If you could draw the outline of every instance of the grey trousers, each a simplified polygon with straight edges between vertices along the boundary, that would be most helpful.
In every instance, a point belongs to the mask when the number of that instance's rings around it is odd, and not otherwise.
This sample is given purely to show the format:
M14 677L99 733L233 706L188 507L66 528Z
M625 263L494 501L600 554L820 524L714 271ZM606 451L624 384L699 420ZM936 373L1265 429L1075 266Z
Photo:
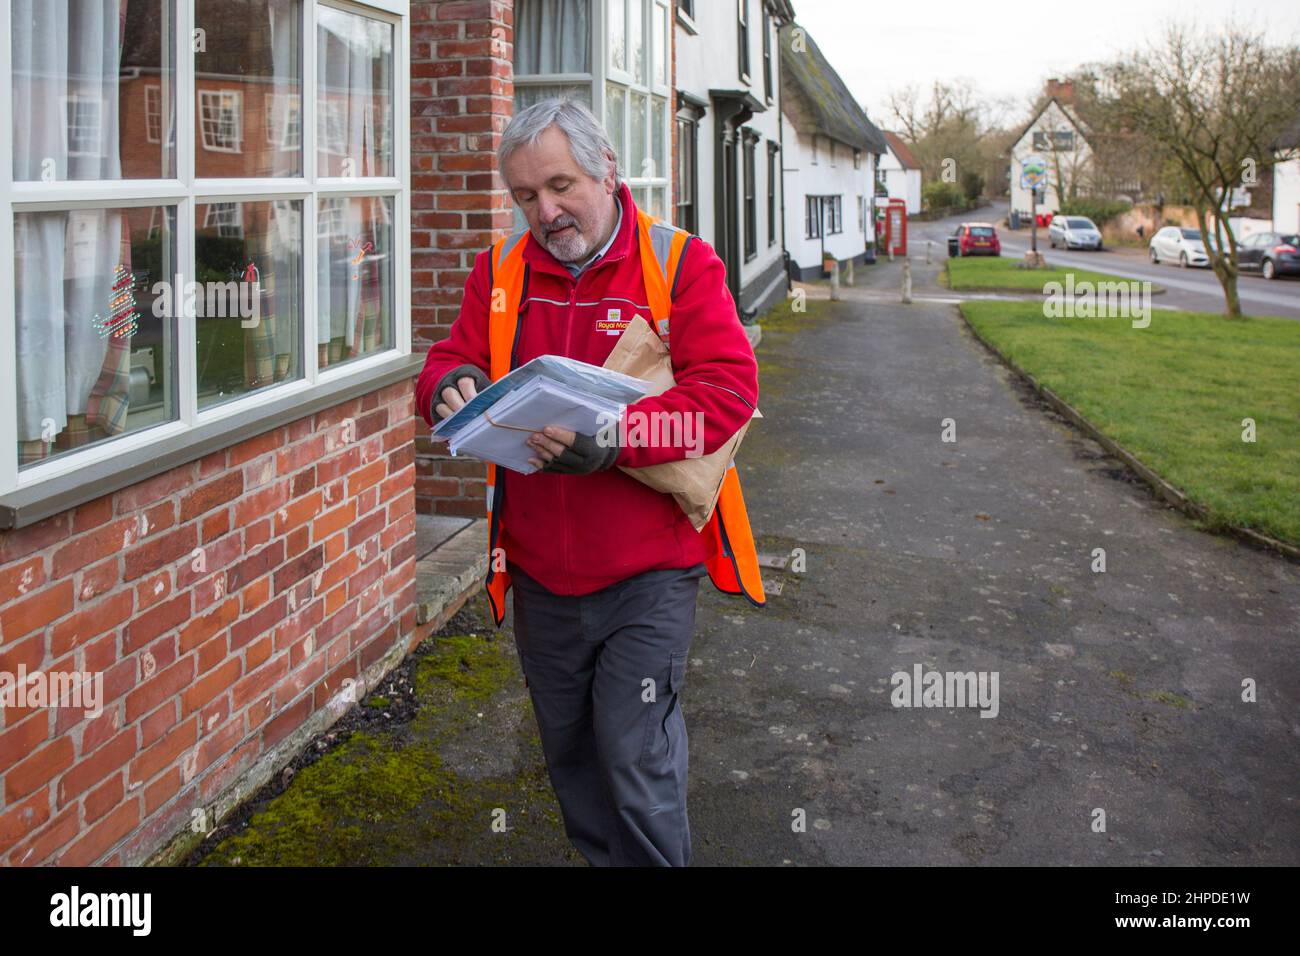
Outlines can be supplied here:
M691 851L687 806L688 739L680 699L693 629L699 581L707 572L705 566L640 573L587 596L556 596L509 562L513 583L514 635L523 673L531 696L549 774L571 842L593 866L689 866Z

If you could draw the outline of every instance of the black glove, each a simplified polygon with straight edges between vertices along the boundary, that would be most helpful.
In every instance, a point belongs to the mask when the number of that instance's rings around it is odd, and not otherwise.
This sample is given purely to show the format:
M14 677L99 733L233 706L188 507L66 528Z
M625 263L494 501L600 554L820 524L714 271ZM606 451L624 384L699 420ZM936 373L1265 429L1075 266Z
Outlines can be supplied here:
M576 434L572 446L563 450L550 461L545 464L541 470L548 472L562 474L586 474L612 467L620 451L615 432L609 436L615 442L607 446L600 445L594 436Z
M476 389L480 393L485 390L491 385L491 381L487 375L475 365L465 364L451 370L443 376L435 388L433 397L431 401L431 418L435 426L443 417L438 415L436 409L439 403L446 403L442 393L445 388L450 387L459 392L458 380L463 377L469 377L474 380Z

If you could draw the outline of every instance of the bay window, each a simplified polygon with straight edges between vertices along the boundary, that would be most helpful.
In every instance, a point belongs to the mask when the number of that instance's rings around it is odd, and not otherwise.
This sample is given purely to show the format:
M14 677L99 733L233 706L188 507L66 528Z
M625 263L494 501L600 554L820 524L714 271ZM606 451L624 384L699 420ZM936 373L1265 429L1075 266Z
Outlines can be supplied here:
M0 72L7 84L0 149L12 159L12 175L0 176L5 222L0 230L0 268L11 268L12 305L0 310L0 376L7 390L0 420L0 495L29 490L48 480L68 489L73 472L107 474L164 453L179 454L240 421L246 436L259 422L410 364L406 102L408 0L3 0L10 33Z
M581 100L602 120L619 159L619 168L638 206L661 218L669 216L670 165L667 150L670 139L669 93L671 25L669 0L516 0L514 18L515 113L544 98L558 96ZM516 206L515 229L526 229L526 222Z

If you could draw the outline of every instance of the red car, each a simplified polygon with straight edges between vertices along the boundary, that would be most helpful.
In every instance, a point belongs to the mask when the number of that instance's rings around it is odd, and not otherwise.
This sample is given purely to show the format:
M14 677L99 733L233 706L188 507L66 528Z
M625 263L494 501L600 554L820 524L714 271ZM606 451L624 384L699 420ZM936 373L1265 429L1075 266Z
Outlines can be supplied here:
M962 256L986 254L1000 257L1001 252L1000 241L993 225L985 222L967 222L960 225L954 234L958 241L958 254Z

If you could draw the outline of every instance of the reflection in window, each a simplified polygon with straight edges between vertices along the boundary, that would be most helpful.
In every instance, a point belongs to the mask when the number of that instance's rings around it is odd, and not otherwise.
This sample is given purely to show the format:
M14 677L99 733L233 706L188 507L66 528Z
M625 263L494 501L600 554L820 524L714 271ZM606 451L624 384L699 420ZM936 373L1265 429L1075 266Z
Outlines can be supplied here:
M291 101L302 93L301 0L194 0L195 24L194 60L196 93L195 172L201 178L281 177L302 175L301 122L295 143ZM275 125L275 105L284 102L279 137L273 141L262 131Z
M394 291L392 197L322 198L318 210L317 269L317 336L319 367L324 369L370 353L393 347Z
M392 148L393 102L393 27L386 22L323 6L317 6L318 114L324 125L319 128L318 175L325 177L392 176L394 168Z
M210 229L215 227L219 236L226 238L237 238L242 236L242 203L214 203L207 206L204 218L204 229Z
M344 220L346 208L346 200L341 198L325 198L320 201L318 209L317 228L318 239L342 236L344 229Z
M18 461L22 467L131 431L175 419L175 327L169 318L167 291L175 269L175 206L122 208L84 208L54 212L19 212L14 217Z
M516 77L559 73L581 74L590 72L590 0L516 0L514 10L514 65Z
M103 143L103 101L98 95L74 94L63 99L66 110L67 156L72 157L85 157L102 158L104 154Z
M624 0L608 0L608 31L609 65L611 69L624 71L628 69L627 56L625 6Z
M340 97L336 98L317 100L317 131L318 151L322 154L328 154L334 156L342 156L347 153L348 129L348 101Z
M299 348L302 311L303 259L301 225L301 200L275 200L250 202L197 204L197 221L203 224L195 236L196 284L192 298L195 315L198 400L201 410L281 381L303 376Z
M160 86L146 86L145 91L145 118L146 138L149 143L161 143L161 113L162 91Z
M240 91L233 90L205 91L200 93L200 120L203 148L209 151L239 153L242 132L242 101Z
M301 148L302 136L301 99L298 94L275 93L264 95L264 107L266 118L267 144L282 150L296 150Z
M13 177L17 182L49 182L167 178L175 175L174 144L161 144L163 123L173 128L175 106L173 29L175 0L131 0L120 4L121 15L105 15L106 2L89 0L53 2L49 0L12 0L8 39L12 60Z

